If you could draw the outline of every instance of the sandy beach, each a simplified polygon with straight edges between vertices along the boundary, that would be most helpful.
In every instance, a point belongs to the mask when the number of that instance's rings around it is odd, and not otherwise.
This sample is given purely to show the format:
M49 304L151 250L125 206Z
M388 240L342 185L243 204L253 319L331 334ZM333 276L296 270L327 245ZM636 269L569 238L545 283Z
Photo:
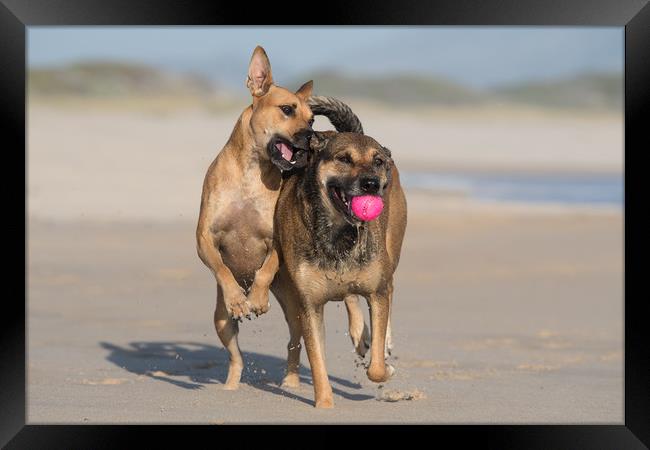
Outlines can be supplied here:
M216 291L213 277L196 255L194 233L204 172L231 132L237 113L210 115L196 110L166 115L137 112L87 112L31 103L28 113L28 276L27 423L517 423L623 423L623 213L621 208L493 203L408 190L408 227L396 279L393 322L395 348L391 360L398 373L382 386L368 380L347 336L345 307L333 302L326 307L327 363L334 394L335 410L315 410L308 360L303 351L302 388L290 391L278 387L284 370L288 332L278 304L274 300L268 315L243 323L239 341L247 364L240 391L222 391L228 360L211 323ZM400 114L359 108L366 132L390 147L400 170L564 171L621 173L623 157L622 118L538 114Z

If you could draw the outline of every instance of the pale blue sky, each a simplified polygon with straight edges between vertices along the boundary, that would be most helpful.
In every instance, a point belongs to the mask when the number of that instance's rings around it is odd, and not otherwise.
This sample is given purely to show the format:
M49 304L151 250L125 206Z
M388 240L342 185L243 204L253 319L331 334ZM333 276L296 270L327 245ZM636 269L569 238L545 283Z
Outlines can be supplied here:
M622 72L624 61L624 28L618 27L296 27L28 27L28 62L30 66L57 65L80 60L112 60L133 61L178 71L195 71L230 86L241 86L252 50L258 43L265 47L273 65L276 82L287 81L309 71L326 68L351 74L380 76L395 73L416 73L442 76L477 87L483 87L528 80L562 77L588 71Z

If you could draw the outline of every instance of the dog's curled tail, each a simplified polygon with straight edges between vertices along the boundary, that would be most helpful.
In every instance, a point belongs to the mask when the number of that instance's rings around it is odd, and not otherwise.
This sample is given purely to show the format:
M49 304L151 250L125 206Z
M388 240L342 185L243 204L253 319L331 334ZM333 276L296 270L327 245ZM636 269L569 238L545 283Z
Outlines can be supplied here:
M362 125L358 117L353 112L350 107L341 101L335 98L326 96L313 96L309 98L308 103L314 115L321 115L326 116L338 132L351 132L363 134L363 130Z

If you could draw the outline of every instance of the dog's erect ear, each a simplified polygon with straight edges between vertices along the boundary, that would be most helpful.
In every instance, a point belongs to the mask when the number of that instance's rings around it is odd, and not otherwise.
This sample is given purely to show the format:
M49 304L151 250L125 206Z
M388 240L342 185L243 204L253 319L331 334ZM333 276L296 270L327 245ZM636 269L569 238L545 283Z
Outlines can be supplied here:
M265 51L261 46L257 46L254 51L249 65L247 82L246 84L253 96L257 97L262 96L267 93L270 87L273 83L271 67L270 62Z
M335 131L315 131L312 136L310 143L310 147L313 151L317 153L325 149L330 140L338 133Z
M305 101L310 97L311 97L313 89L313 80L309 80L309 81L305 83L296 91L296 95Z

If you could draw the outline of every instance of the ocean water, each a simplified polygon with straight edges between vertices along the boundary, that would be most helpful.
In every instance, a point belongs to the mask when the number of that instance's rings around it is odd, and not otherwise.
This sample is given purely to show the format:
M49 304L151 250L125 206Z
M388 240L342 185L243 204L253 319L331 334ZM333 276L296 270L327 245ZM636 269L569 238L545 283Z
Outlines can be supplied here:
M623 176L618 174L559 174L463 173L408 172L400 172L400 178L404 188L420 189L457 194L480 200L531 203L548 203L572 205L623 206L624 198L624 183Z

